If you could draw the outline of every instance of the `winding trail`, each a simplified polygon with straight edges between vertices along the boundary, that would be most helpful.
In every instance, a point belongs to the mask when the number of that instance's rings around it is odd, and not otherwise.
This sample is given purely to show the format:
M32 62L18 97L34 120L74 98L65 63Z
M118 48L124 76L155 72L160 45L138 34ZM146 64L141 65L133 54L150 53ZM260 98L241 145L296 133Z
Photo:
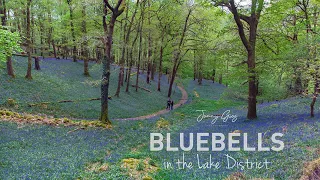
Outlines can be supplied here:
M147 115L136 117L131 118L115 119L113 120L141 120L148 119L170 112L170 110L164 109L162 110L161 110L155 113ZM180 86L177 86L181 92L182 94L182 96L179 102L174 104L173 108L175 109L181 106L187 102L188 100L188 94L184 88Z

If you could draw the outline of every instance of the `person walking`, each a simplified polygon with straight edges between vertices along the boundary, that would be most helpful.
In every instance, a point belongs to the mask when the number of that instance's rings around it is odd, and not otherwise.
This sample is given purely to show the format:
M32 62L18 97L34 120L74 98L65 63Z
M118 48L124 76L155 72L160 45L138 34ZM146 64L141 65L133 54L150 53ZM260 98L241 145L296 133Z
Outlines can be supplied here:
M173 110L174 102L175 101L171 100L170 107L171 110Z

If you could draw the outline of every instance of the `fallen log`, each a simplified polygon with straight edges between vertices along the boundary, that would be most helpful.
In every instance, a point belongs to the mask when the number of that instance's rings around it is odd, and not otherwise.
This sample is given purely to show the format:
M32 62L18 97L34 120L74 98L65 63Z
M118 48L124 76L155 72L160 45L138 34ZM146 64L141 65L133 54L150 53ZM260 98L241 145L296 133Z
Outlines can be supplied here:
M101 100L101 98L91 98L91 99L75 100L64 100L53 102L43 102L31 104L28 104L29 107L37 106L39 105L48 104L61 103L76 102L90 101ZM113 98L110 96L107 98L110 100Z
M146 88L138 86L138 89L139 88L148 92L151 93L152 91ZM136 85L132 85L132 87L137 87Z
M29 56L26 54L13 54L14 56L27 57ZM32 58L36 58L40 56L31 55Z

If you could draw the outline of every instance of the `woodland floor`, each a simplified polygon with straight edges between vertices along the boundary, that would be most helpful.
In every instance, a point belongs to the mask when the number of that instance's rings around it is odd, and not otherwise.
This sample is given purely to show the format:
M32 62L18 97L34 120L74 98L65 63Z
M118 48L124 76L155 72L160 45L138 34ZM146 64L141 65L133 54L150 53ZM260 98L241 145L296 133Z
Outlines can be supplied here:
M185 105L161 115L151 116L148 120L122 121L113 120L113 125L112 129L94 128L87 128L74 131L76 127L53 126L29 124L24 125L0 121L0 179L141 179L148 176L158 179L223 179L232 173L240 171L249 178L299 179L302 174L304 163L320 157L320 123L319 102L316 106L316 118L309 118L309 106L311 99L307 97L297 97L258 105L258 120L248 121L246 117L246 102L231 97L228 89L221 85L204 80L203 85L199 87L195 81L187 80L179 81L189 95ZM264 137L269 138L273 132L281 132L285 134L283 138L286 148L280 152L212 152L202 152L197 154L205 158L212 154L214 160L221 159L226 153L237 159L263 160L266 158L272 162L271 168L267 170L263 169L247 170L242 171L236 168L231 170L220 169L219 171L213 169L203 170L198 169L188 170L165 170L161 164L165 161L171 161L181 158L181 152L149 152L149 136L151 132L171 133L173 145L178 143L179 133L216 132L226 134L235 130L248 133L250 146L256 146L256 133L264 133ZM61 67L55 63L49 64L52 68L60 67L54 71L45 72L46 60L43 64L43 72L35 72L34 82L25 82L21 75L15 80L9 80L12 84L1 83L1 93L3 102L9 96L23 102L29 102L33 94L45 87L33 89L34 83L44 83L47 77L55 76L57 77L46 81L67 85L71 79L69 73L76 72L71 69L63 69L61 74ZM199 113L195 110L205 110L210 114L220 114L227 110L239 117L235 123L218 124L212 125L208 119L200 122L196 120ZM87 93L88 87L79 87L75 85L66 91L50 87L44 92L40 92L42 100L58 100L70 97L71 92L61 97L58 92L67 92L76 88L76 93L83 98L97 96L97 94L90 94L84 97L81 95ZM68 102L62 106L66 111L61 110L57 111L55 105L52 112L63 116L70 111L74 118L85 116L81 114L77 114ZM156 110L149 111L145 110L143 114L136 114L126 106L133 106L121 101L122 97L118 100L123 103L128 112L123 118L143 116L161 110L165 104ZM195 150L184 154L187 160L195 161ZM83 82L85 81L80 72L82 67L79 62L77 81ZM31 113L48 113L47 109L27 111ZM123 98L134 104L138 104L142 101L129 100L123 91ZM51 98L44 99L51 88L55 94ZM181 92L176 92L174 101L178 100L181 96ZM146 94L137 94L137 99L144 99ZM164 99L154 99L150 104L155 104ZM24 107L19 107L17 111L25 111ZM268 145L271 141L266 141L263 145ZM125 165L133 165L128 168L124 168ZM121 102L116 106L121 109ZM18 89L23 87L29 87L22 90ZM188 142L188 136L184 139ZM26 96L19 94L23 92ZM145 98L146 102L151 100ZM72 63L66 61L65 64ZM90 114L89 118L95 114Z
M73 62L70 60L58 60L47 58L41 62L41 71L33 70L33 81L26 81L24 77L26 72L26 58L16 57L13 63L15 70L16 78L12 79L6 75L6 70L0 70L0 107L8 108L17 112L25 112L35 114L43 114L50 115L56 118L63 117L67 117L73 119L97 119L100 114L100 101L85 101L94 98L100 98L101 65L93 63L89 64L90 77L83 76L83 61ZM161 80L161 92L157 91L158 76L156 75L153 81L149 84L146 83L146 72L140 75L139 82L139 86L149 89L151 93L140 89L136 93L134 87L130 86L129 93L125 92L126 82L120 93L120 98L114 97L116 91L119 67L112 66L111 71L110 92L109 96L113 96L109 103L110 112L109 114L111 119L138 117L154 113L166 108L167 94L168 84L167 79L164 75ZM182 95L177 86L174 84L172 98L175 102L179 101ZM6 107L3 104L10 98L14 99L18 105L14 107ZM50 104L29 107L28 104L37 104L35 103L50 102ZM131 82L136 82L136 72L131 72ZM78 101L73 103L56 103L63 100L73 100Z

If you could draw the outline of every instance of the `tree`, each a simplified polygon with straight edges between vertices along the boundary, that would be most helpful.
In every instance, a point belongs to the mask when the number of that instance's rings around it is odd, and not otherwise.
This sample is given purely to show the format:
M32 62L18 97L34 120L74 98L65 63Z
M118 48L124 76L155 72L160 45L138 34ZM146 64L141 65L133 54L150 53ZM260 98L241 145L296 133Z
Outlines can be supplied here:
M179 67L181 64L181 59L183 55L182 50L186 34L188 27L188 23L192 12L192 8L189 8L185 19L181 35L179 39L178 40L178 45L174 51L173 54L173 65L172 72L170 80L169 88L168 93L168 97L171 97L173 84L175 80L176 75ZM188 51L184 52L187 53L187 52Z
M248 97L248 108L247 119L253 119L257 118L257 114L256 105L257 101L256 96L257 96L256 91L256 79L257 75L256 68L256 48L257 32L260 16L264 6L264 0L251 0L251 8L250 15L248 16L241 14L238 8L235 4L234 0L227 1L218 1L216 5L227 7L233 15L235 21L238 28L238 32L241 40L247 52L247 60L245 63L247 64L248 72L249 91L248 92L249 96ZM247 23L249 31L249 36L247 37L245 33L245 27L243 22Z
M86 13L86 6L85 2L86 1L82 2L82 14L83 18L82 23L83 42L82 52L83 54L84 66L84 75L86 76L90 76L89 72L88 63L89 62L88 55L88 45L87 30Z
M7 17L6 4L6 0L0 0L0 8L1 6L0 10L1 22L2 26L4 26L4 28L7 24ZM7 63L6 61L7 67L7 74L13 78L15 78L15 76L12 64L12 60L11 56L7 56Z
M145 3L146 1L144 0L141 4L141 18L139 24L139 49L138 54L137 71L136 82L135 86L136 88L136 92L138 91L139 83L140 67L142 53L143 33L144 17L145 7Z
M31 27L30 29L31 24L30 19L31 21L30 12L31 4L31 0L27 0L27 15L26 19L27 23L27 32L26 30L27 38L26 36L27 40L26 39L27 43L27 47L28 63L28 68L27 73L25 77L26 78L30 80L32 79L31 71L32 67L32 59L31 52L32 54L31 33Z
M135 9L131 17L131 19L128 28L127 27L127 22L125 23L124 30L125 28L124 37L124 41L122 49L122 55L120 61L120 69L118 79L118 85L117 90L115 96L119 97L120 93L121 85L121 81L123 80L124 72L124 56L126 51L128 54L129 49L127 47L130 40L130 35L132 31L132 28L135 18L139 5L139 0L137 0ZM128 17L128 9L127 12L126 17ZM132 48L134 47L131 47L131 54L132 52ZM126 90L128 93L128 88ZM130 77L130 72L129 75ZM125 20L127 21L127 19ZM129 68L131 68L130 66Z
M20 45L21 41L19 33L15 32L13 33L7 30L1 28L1 25L0 28L0 63L3 62L7 61L7 57L11 57L13 53L15 53L21 51Z
M107 38L104 42L105 46L105 55L102 63L103 63L102 75L101 90L101 113L100 120L104 123L111 124L108 113L108 98L109 90L110 70L110 66L112 59L111 53L113 38L114 28L116 20L123 12L125 9L125 1L123 0L118 0L118 1L114 8L110 5L108 0L104 0L104 15L108 14L107 13L107 8L111 11L111 15L108 27L108 31L106 28L107 26L105 17L103 19L103 26L106 32L106 29L107 31Z
M74 26L74 13L73 15L74 8L72 4L72 0L67 0L68 6L69 6L70 20L70 25L72 37L73 47L73 61L76 62L77 62L76 55L77 54L76 43L75 31Z

